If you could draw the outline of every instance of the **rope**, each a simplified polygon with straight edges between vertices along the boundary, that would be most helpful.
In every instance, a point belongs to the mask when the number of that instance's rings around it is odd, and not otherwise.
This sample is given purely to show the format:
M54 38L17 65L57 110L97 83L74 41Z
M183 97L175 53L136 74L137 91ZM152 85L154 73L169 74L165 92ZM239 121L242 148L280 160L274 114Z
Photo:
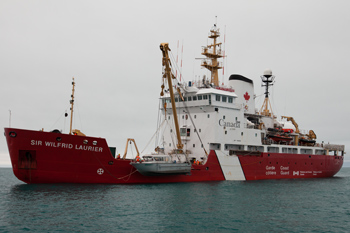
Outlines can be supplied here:
M158 128L149 141L146 145L145 148L141 151L141 155L144 151L149 145L153 139L158 133L160 129L166 120L164 118L164 121L160 124Z
M173 147L175 150L176 146L175 148L176 143L174 138L174 134L169 135L171 136L172 144L173 142ZM164 120L168 123L167 124L172 131L173 131L172 126L171 128L170 124L167 119ZM165 127L164 132L166 129Z
M170 57L172 66L173 68L173 64L175 64L175 68L178 72L179 71L181 77L183 78L182 73L178 66L178 65L175 61L175 59L171 51L170 52L171 57L170 55ZM177 76L176 79L177 80L179 84L179 82L177 79Z

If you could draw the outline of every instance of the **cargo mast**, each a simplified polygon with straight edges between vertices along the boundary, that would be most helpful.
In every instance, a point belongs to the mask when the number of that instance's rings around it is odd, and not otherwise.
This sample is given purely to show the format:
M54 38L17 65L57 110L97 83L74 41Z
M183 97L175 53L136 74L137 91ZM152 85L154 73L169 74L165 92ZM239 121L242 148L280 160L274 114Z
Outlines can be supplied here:
M219 86L218 70L223 68L221 62L218 62L218 58L222 58L223 57L221 49L221 44L223 43L217 43L217 38L220 37L220 33L218 27L217 29L216 24L214 24L214 26L210 31L208 38L213 39L213 43L204 47L203 46L202 52L201 54L207 57L207 58L203 60L201 65L211 71L211 81L214 85L215 86Z
M160 48L162 52L163 56L163 61L162 63L164 67L164 73L163 78L168 81L169 90L173 114L178 143L176 148L182 150L183 146L180 134L179 125L178 121L176 108L174 94L172 83L172 79L173 79L177 78L171 73L171 64L170 59L168 53L170 50L168 43L161 43ZM165 87L163 83L162 87L161 96L165 95L163 94L164 87ZM164 107L165 109L166 107L166 102Z
M70 130L69 134L72 134L72 128L73 114L74 98L75 85L74 78L73 76L72 81L73 79L72 84L72 93L70 102L71 106L70 111L71 109L71 113L70 126Z

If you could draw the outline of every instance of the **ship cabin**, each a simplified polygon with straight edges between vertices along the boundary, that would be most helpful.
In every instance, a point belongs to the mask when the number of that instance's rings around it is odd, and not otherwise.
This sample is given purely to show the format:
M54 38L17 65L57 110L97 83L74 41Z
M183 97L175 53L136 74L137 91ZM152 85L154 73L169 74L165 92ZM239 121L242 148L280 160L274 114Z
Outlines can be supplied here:
M212 150L220 151L225 154L230 155L246 153L279 153L292 154L327 155L344 156L344 146L331 145L327 144L299 144L295 145L295 133L289 137L276 140L266 137L271 134L268 129L274 128L278 123L275 116L267 116L261 115L255 107L253 81L240 75L231 75L228 86L215 87L196 82L190 82L186 85L182 85L182 99L179 94L175 94L175 100L179 124L181 139L184 146L184 150L188 152L190 159L203 160L205 156L203 148L207 151ZM176 142L174 135L175 131L173 121L173 114L169 92L165 92L165 95L160 98L160 110L167 123L162 130L163 134L162 139L161 146L166 154L170 153L175 148Z

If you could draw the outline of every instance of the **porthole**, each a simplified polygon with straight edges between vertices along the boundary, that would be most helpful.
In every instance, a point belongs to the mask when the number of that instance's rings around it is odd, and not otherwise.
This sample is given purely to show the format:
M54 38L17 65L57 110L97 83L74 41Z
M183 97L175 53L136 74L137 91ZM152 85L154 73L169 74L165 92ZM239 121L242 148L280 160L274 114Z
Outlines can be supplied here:
M57 137L56 140L57 141L59 142L63 140L62 139L61 137Z
M85 144L88 144L88 140L84 139L86 140L83 140L84 145Z
M97 145L97 141L93 141L92 145L93 143L93 145Z

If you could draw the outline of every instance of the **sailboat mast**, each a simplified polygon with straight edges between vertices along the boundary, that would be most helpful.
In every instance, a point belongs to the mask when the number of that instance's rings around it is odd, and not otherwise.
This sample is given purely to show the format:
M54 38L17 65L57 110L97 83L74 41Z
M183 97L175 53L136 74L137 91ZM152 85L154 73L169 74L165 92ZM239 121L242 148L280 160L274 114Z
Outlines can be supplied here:
M72 81L73 79L72 84L72 93L70 102L71 106L70 111L71 109L71 113L70 126L70 130L69 134L72 134L72 130L73 114L74 98L75 85L74 78L73 76Z
M168 45L168 43L161 43L160 48L163 54L163 66L165 66L165 73L163 77L167 79L168 83L171 101L172 108L173 112L175 127L178 141L177 148L182 150L183 146L181 139L177 114L175 102L174 93L172 85L172 78L176 78L172 75L171 70L170 64L170 59L168 55L168 51L170 51L170 49Z

